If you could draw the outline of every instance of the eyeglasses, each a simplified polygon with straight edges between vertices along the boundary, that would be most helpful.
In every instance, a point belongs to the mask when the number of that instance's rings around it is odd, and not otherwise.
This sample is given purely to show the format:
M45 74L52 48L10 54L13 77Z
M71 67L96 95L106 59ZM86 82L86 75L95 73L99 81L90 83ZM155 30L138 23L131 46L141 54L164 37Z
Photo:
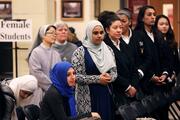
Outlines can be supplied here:
M57 33L53 32L46 32L46 34L55 35Z

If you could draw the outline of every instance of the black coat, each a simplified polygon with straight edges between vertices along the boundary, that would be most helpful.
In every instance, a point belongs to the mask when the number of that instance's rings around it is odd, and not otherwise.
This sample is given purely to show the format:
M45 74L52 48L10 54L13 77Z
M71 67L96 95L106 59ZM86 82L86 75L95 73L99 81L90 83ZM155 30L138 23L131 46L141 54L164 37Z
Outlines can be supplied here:
M133 53L134 57L136 66L137 69L141 69L145 75L148 71L149 73L149 68L151 64L152 57L151 55L151 51L148 46L149 46L147 41L146 39L150 40L148 39L150 39L145 32L146 31L137 31L137 30L133 32L131 40L132 39L134 39L129 42L131 42L131 46L133 46L132 49L134 50L132 50L134 54Z
M157 87L151 80L151 78L154 76L152 75L161 76L164 71L168 71L168 68L167 61L164 61L162 58L162 57L164 53L162 52L162 48L164 49L165 46L161 44L160 40L157 39L156 34L154 34L154 43L151 39L147 34L145 30L138 30L134 31L134 43L133 43L136 48L137 53L136 56L136 65L138 65L140 69L141 67L144 73L144 76L142 80L141 81L141 87L145 93L152 94L153 90L154 92L158 89L155 89L160 87L158 85Z
M114 53L116 62L118 76L114 83L113 84L113 91L116 97L116 99L121 100L121 103L117 103L119 104L123 104L129 101L126 100L128 99L125 93L125 91L128 87L130 85L135 86L133 87L138 88L139 76L135 67L134 60L131 49L129 47L123 40L121 40L120 45L120 50L117 49L112 42L108 36L109 35L106 35L104 41L107 45L111 47ZM125 100L123 102L122 100L124 96Z
M161 46L161 50L163 54L162 54L161 58L164 64L165 62L168 66L168 72L170 77L173 73L174 72L175 72L177 76L180 70L180 62L178 56L178 49L175 47L171 47L169 42L168 41L168 40L165 41L162 37Z

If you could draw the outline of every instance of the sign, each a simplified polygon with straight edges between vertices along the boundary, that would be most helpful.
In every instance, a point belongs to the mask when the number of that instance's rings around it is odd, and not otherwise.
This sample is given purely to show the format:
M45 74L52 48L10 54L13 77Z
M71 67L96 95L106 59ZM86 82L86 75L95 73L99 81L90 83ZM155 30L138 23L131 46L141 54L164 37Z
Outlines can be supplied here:
M21 19L23 20L19 19L21 20L17 19L19 20L0 20L0 42L18 42L31 41L32 39L32 22L31 20L27 20Z

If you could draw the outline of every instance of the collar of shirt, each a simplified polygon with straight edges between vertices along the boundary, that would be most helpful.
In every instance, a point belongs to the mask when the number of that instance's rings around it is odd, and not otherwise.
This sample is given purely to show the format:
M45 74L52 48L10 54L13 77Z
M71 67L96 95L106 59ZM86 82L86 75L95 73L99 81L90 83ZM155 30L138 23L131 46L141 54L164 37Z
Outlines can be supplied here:
M41 43L40 46L45 49L49 49L52 48L45 45L45 44Z
M117 41L119 42L115 42L115 41L111 39L112 42L119 51L120 49L120 40Z
M55 44L62 45L62 46L67 44L67 41L66 41L63 43L61 43L57 41L55 41Z
M129 27L129 36L126 36L122 35L122 39L124 40L126 44L129 44L130 40L130 39L132 36L132 31Z
M145 30L148 36L151 38L152 42L154 42L154 37L153 32L148 32L150 31Z

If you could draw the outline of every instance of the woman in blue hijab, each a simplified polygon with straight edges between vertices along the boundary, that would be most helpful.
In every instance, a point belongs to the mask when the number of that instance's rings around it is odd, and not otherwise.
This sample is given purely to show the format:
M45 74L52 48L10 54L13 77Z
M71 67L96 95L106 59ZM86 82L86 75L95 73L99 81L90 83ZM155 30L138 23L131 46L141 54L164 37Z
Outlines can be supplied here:
M100 116L96 113L85 113L81 115L77 115L75 97L74 98L75 85L76 83L75 82L76 78L74 69L73 69L71 64L69 62L63 61L65 62L60 62L56 64L50 72L50 78L52 82L52 84L45 94L45 95L42 102L40 106L41 106L40 116L40 120L76 120L87 117L98 117Z

